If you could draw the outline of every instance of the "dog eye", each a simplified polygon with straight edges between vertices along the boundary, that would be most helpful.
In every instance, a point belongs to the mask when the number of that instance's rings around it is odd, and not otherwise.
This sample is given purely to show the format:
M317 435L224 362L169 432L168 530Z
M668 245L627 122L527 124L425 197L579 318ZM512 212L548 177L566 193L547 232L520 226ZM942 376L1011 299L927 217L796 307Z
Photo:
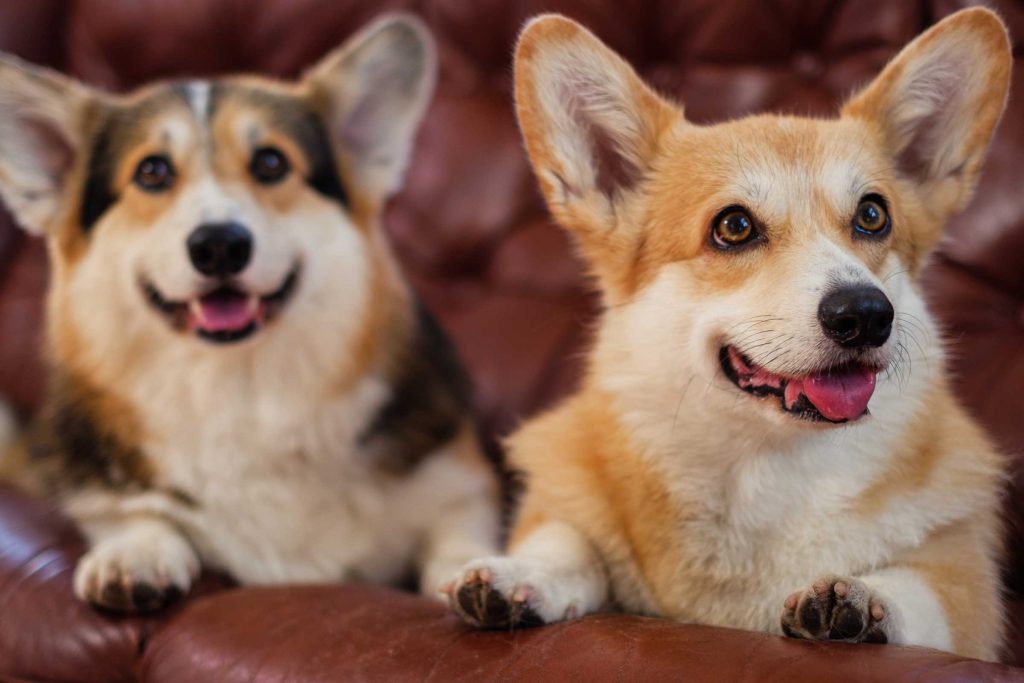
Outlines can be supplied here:
M754 221L746 211L737 207L731 207L726 209L717 216L713 224L712 239L716 246L726 249L742 245L756 236Z
M878 195L867 195L860 201L854 217L854 227L859 232L873 236L878 236L885 233L890 225L889 215L886 208L884 199Z
M250 172L257 181L264 184L272 184L280 181L290 172L290 165L283 152L273 147L261 147L254 152L250 164Z
M163 155L151 155L140 161L134 173L133 182L139 187L149 192L161 192L170 188L175 178L175 171L172 163L169 158Z

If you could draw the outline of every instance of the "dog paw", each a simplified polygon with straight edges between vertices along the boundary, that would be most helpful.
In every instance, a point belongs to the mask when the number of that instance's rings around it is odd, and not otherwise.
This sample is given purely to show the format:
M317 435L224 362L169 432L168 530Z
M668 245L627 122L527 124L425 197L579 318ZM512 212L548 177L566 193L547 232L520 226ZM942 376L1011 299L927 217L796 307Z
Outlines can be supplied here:
M507 557L495 557L471 562L460 571L456 579L441 589L448 595L451 608L466 622L481 629L514 628L537 626L574 617L577 613L574 603L559 597L556 580L548 577L545 569L534 561Z
M187 593L199 571L199 559L185 540L175 535L162 534L158 535L134 534L104 539L80 559L74 575L74 589L76 596L100 608L124 614L143 614L157 611Z
M888 642L889 615L884 604L867 585L857 579L832 576L817 581L809 588L792 594L786 598L781 619L782 631L789 637L817 640L882 643Z

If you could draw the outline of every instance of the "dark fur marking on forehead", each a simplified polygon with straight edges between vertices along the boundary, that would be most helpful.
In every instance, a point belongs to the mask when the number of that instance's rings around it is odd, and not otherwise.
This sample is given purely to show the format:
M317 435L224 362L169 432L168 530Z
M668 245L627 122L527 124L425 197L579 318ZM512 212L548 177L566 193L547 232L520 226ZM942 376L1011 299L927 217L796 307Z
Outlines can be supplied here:
M400 475L411 472L430 454L456 437L470 415L470 383L446 335L431 315L419 304L417 324L412 337L404 348L391 383L391 398L379 411L358 442L369 451L371 463L386 473Z
M336 201L345 207L349 207L349 199L341 181L334 155L334 148L321 116L300 99L249 88L239 88L233 91L240 97L269 112L272 124L290 137L299 145L307 159L310 169L307 184L320 194ZM220 92L217 97L226 96L227 92Z

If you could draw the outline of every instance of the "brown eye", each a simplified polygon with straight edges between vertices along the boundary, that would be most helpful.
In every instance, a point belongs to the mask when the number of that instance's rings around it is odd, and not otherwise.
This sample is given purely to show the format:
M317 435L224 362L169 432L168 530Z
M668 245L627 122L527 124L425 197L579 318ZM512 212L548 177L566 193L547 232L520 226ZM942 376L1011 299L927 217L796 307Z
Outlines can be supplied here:
M161 192L171 188L175 179L175 170L169 158L163 155L152 155L144 158L137 166L134 174L133 181L137 186L149 192Z
M868 195L862 199L856 211L854 222L854 226L857 231L872 236L878 236L885 233L890 224L889 216L883 198L877 195Z
M713 225L712 239L718 247L727 248L739 246L749 241L756 236L755 226L752 219L745 210L733 207L726 210L719 214Z
M273 184L282 180L290 172L290 165L283 152L273 147L261 147L254 152L250 164L250 172L257 181L264 184Z

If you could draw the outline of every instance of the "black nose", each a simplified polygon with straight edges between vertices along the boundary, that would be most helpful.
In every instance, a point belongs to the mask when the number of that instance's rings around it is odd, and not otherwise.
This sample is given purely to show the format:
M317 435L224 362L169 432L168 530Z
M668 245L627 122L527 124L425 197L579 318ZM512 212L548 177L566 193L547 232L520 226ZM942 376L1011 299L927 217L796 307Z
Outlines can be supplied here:
M231 222L200 225L190 234L186 242L190 260L197 271L206 276L230 276L241 272L249 262L252 251L252 235L243 225Z
M876 347L885 343L891 332L894 310L889 300L881 290L872 286L858 286L835 290L827 294L820 303L818 312L819 320L826 334L842 346L851 348Z

